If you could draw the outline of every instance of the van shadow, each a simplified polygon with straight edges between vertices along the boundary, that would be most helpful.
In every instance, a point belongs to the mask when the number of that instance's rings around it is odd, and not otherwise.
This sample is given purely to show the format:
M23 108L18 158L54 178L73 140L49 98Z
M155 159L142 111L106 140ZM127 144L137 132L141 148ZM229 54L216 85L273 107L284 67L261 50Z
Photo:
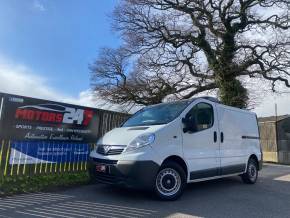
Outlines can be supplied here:
M96 190L99 195L105 195L115 200L120 200L124 202L137 201L152 201L165 202L160 200L156 197L152 191L147 191L115 186L100 184L96 185ZM205 196L213 193L214 192L224 192L223 188L228 190L231 187L237 187L243 184L242 183L239 177L227 178L208 181L187 184L186 188L183 195L181 199L192 198L192 196L201 195Z
M217 199L222 197L224 193L229 191L229 189L236 189L243 185L238 176L237 178L222 179L188 184L184 192L183 196L179 199L175 201L162 201L157 198L152 192L125 188L106 185L100 185L100 184L95 187L95 191L99 199L104 203L109 203L115 205L120 205L128 207L140 208L152 210L157 211L156 217L165 217L169 216L183 217L187 217L188 215L192 215L200 217L204 217L208 215L207 212L205 215L203 208L209 207L215 203L219 202ZM211 211L210 209L205 211ZM202 205L204 207L199 207Z

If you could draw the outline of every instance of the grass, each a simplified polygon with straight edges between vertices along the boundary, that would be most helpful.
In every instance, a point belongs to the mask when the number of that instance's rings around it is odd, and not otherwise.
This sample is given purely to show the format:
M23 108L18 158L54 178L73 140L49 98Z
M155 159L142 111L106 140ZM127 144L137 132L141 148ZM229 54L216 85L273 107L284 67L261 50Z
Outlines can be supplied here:
M62 188L69 187L77 185L81 185L88 184L90 180L88 172L78 172L76 173L68 173L56 174L32 176L10 177L4 177L0 178L0 196L10 195L14 194L32 192L36 192Z

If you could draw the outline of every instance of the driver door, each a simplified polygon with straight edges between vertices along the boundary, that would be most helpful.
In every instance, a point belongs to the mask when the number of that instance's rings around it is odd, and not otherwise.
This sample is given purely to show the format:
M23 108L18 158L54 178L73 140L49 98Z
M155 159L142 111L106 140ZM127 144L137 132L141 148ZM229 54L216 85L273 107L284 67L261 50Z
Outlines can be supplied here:
M183 148L184 156L189 166L190 180L203 179L218 176L220 173L220 146L218 138L219 132L218 125L218 121L215 103L208 101L199 101L190 109L186 116L192 121L190 122L195 122L195 126L194 130L188 132L183 132Z

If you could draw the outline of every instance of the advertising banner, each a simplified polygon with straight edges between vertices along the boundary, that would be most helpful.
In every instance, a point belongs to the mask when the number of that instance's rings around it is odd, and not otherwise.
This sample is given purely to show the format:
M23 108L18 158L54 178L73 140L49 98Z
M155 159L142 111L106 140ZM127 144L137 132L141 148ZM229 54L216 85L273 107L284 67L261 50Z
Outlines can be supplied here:
M49 163L80 162L87 161L91 144L95 143L103 132L108 130L103 128L101 122L106 122L105 128L111 128L118 125L119 119L112 119L112 115L108 116L111 112L63 103L13 95L0 93L0 136L1 146L5 143L7 150L3 153L3 148L0 149L0 159L2 154L10 165ZM115 117L125 117L122 114L114 113Z
M100 110L79 106L62 103L43 100L25 97L4 94L0 95L1 105L0 107L1 111L1 126L0 137L6 139L40 141L60 141L82 143L95 143L99 135L100 121Z
M29 141L13 141L11 145L11 153L9 162L11 165L18 164L27 164L50 163L65 163L69 162L73 163L78 162L87 162L88 156L90 149L88 144L69 143L61 142L51 142L45 141L41 142L39 141L35 142Z

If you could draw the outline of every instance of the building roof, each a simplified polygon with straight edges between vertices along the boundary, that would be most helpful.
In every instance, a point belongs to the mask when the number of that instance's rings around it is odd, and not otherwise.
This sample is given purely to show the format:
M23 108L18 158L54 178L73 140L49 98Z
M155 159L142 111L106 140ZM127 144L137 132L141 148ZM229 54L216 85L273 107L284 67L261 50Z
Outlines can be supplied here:
M258 118L258 121L261 122L276 122L276 120L278 121L278 122L287 118L290 118L290 115L284 115L280 116L277 116L278 117L276 118L276 116L265 117L262 117Z

